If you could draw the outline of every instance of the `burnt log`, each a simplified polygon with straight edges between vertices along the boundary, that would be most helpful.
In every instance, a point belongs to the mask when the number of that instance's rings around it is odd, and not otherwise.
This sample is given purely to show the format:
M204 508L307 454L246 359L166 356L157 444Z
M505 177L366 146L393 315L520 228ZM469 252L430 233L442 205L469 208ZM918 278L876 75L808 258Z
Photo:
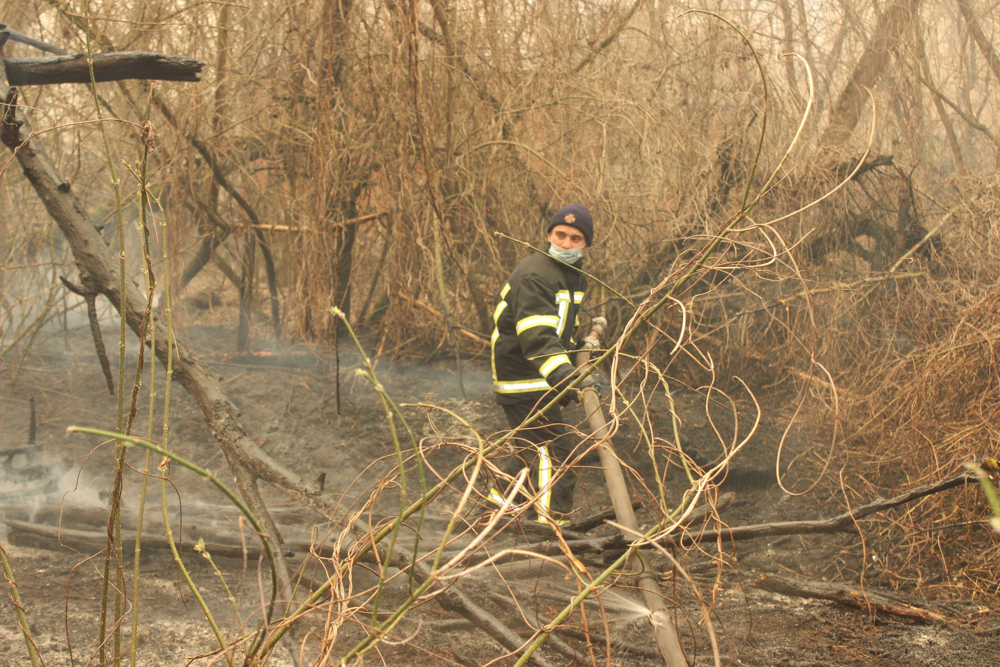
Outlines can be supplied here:
M134 79L191 82L199 81L204 63L192 58L145 52L116 52L92 55L94 80L98 82L116 81ZM4 60L8 84L14 86L77 83L91 83L91 76L86 53L69 56L55 56Z
M893 615L924 623L946 623L948 619L940 613L922 606L928 601L910 599L899 594L860 589L856 587L840 583L804 580L795 580L777 575L765 575L753 583L754 587L783 595L827 600L866 611Z
M60 547L86 554L99 553L107 547L108 538L106 530L96 531L73 529L7 519L9 541L14 544L36 548L47 548ZM262 555L263 549L255 544L242 545L238 544L213 543L204 545L203 551L215 557L244 558L259 559ZM168 539L161 535L143 535L141 542L142 551L171 551ZM135 532L123 530L121 538L126 551L134 552ZM179 552L195 551L196 541L176 542ZM286 550L285 555L292 556L291 550Z
M40 519L61 521L62 525L53 525L36 520L30 521L7 519L9 541L13 544L35 548L74 550L85 554L100 553L107 545L107 529L100 524L107 522L109 510L104 508L89 510L78 508L67 508L61 514L45 511ZM257 544L250 542L245 544L220 536L212 530L207 530L214 534L214 542L204 544L204 551L215 557L259 559L263 554L263 549ZM312 554L319 558L347 558L351 555L346 549L302 540L289 540L282 543L282 555L287 558ZM169 541L164 535L145 531L141 540L142 552L170 551ZM133 552L135 532L122 529L122 539L126 552ZM178 548L182 553L193 550L198 540L175 540ZM371 552L357 560L370 565L377 565L381 562ZM92 529L66 528L66 524L77 521L90 525Z

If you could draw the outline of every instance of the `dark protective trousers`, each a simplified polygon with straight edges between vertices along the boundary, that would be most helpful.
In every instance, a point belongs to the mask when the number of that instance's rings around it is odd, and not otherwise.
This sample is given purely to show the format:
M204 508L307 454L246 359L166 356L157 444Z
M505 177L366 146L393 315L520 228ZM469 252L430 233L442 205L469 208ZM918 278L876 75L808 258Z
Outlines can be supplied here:
M556 406L532 425L520 431L512 441L516 452L501 463L500 469L506 474L515 477L526 467L530 470L524 486L524 493L533 497L538 496L536 507L539 521L545 522L544 514L548 513L558 522L575 509L573 498L576 476L571 470L566 470L563 466L571 456L578 442L576 437L565 424L561 410ZM512 430L518 428L533 411L535 401L501 405ZM501 504L505 496L498 496L495 489L490 492L494 502ZM512 498L514 505L524 501L524 496Z

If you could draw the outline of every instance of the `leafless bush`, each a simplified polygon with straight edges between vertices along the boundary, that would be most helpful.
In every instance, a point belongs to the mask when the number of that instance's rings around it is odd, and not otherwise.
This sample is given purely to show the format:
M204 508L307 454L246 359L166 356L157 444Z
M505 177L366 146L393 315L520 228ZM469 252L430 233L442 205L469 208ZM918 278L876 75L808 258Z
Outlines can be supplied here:
M851 468L857 471L860 489L884 494L887 489L904 487L952 474L963 462L978 462L998 454L997 336L1000 331L1000 308L994 285L998 266L991 247L997 228L990 211L996 206L995 181L986 181L968 191L943 232L940 251L912 268L924 268L921 276L895 284L894 294L869 297L881 306L871 316L881 322L887 335L880 349L874 345L863 357L868 363L854 381L844 381L855 429L846 443ZM988 510L976 488L959 496L928 499L913 512L873 524L873 548L879 549L882 576L899 585L939 587L944 595L967 595L971 592L996 599L1000 584L989 562L996 557L998 545L988 529Z
M549 210L578 199L592 207L600 227L588 266L604 284L592 289L591 308L611 315L618 331L628 330L685 272L739 210L739 228L618 354L615 382L634 383L611 416L651 425L645 406L667 400L679 381L716 391L740 387L734 376L784 390L789 408L772 413L789 435L818 442L777 462L787 489L842 487L828 472L846 461L845 488L877 491L922 481L996 447L995 385L997 185L974 180L996 160L996 141L987 125L996 104L982 92L997 84L970 41L941 34L964 34L976 16L902 0L878 6L803 9L797 19L783 1L780 27L768 2L722 8L754 34L769 80L756 78L756 60L737 35L711 16L682 14L685 3L529 3L265 2L252 5L90 2L85 16L55 0L6 17L72 49L151 49L200 57L213 65L202 88L101 86L100 100L72 87L31 96L39 132L96 224L104 225L112 211L107 164L130 163L135 127L149 116L159 130L153 184L171 228L174 290L213 260L242 304L272 302L273 338L337 342L336 307L361 328L376 357L421 353L448 348L452 320L465 352L483 353L497 288L528 243L538 243ZM950 508L929 500L903 520L876 526L884 571L899 582L938 583L944 563L961 563L983 594L996 595L996 577L987 566L996 549L979 531L974 501ZM699 470L672 433L645 432L653 475L642 480L655 521L669 531L668 513L690 507L665 493L667 468L684 473L688 489L709 497L725 467ZM337 556L320 563L343 594L331 603L321 647L331 647L344 623L361 619L375 590L352 591ZM3 274L5 334L23 339L35 325L24 307L46 290ZM3 217L5 271L21 267L48 232L28 215L15 222ZM936 559L927 519L965 532L970 550ZM95 104L123 122L107 122L112 156L99 152ZM808 104L815 104L789 162L784 153ZM780 163L779 181L762 201L747 203ZM4 190L4 209L28 210L21 190ZM741 440L721 439L727 465ZM55 251L43 261L61 268L65 258ZM790 216L838 187L825 201ZM799 46L802 60L781 56Z

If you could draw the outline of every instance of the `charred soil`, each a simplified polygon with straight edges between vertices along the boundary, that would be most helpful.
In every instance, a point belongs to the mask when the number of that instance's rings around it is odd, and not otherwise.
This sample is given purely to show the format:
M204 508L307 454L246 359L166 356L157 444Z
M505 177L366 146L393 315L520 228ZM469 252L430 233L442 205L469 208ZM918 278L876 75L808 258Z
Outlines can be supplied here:
M915 607L935 610L944 620L924 622L828 600L769 592L756 584L768 577L839 584L861 591L878 592L876 567L866 570L863 532L824 536L784 536L731 543L720 541L671 552L691 578L687 580L663 553L649 551L664 592L676 603L676 622L692 664L712 664L711 640L703 610L707 610L723 664L808 666L837 665L944 665L958 667L1000 664L1000 620L991 601L935 601L903 596ZM46 665L97 664L103 557L98 546L73 541L68 530L105 533L114 454L113 445L65 431L72 424L114 430L117 408L89 347L61 334L39 339L22 363L7 366L1 380L4 399L0 453L28 445L29 395L34 397L38 417L37 438L28 456L9 461L0 475L0 532L39 651ZM375 494L374 510L358 517L374 524L393 514L400 497L400 478L384 481L396 465L389 427L372 385L354 373L359 357L341 352L339 394L332 353L299 347L246 357L231 356L232 336L226 328L205 324L182 332L197 355L212 367L239 408L246 428L270 455L343 497L344 509L356 509ZM230 641L252 630L258 620L266 572L254 552L256 538L221 495L201 478L175 467L164 489L172 531L181 541L181 555ZM465 401L458 394L458 381L449 364L379 363L379 379L404 411L426 460L429 484L476 451L476 437L455 419L459 416L487 439L506 428L491 395L488 366L478 359L465 363ZM139 588L138 664L222 664L215 638L168 551L151 543L142 550ZM648 613L624 575L615 586L571 615L540 654L549 664L660 665L649 630ZM549 545L552 561L505 557L490 567L469 568L452 583L527 641L562 609L579 588L556 547ZM365 660L396 665L513 664L506 650L470 622L423 600ZM719 489L727 504L718 513L728 526L831 516L844 508L784 493L775 480L774 459L779 434L768 430L766 409L762 427L737 458ZM303 590L324 582L337 563L320 553L343 529L264 488ZM335 604L327 595L320 610L295 627L269 665L317 662L320 635L336 640L324 664L330 664L365 636L371 609L337 625L334 613L371 600L350 598ZM178 386L171 389L169 447L228 481L225 462L193 403ZM731 435L697 392L674 396L682 441L696 459L710 465ZM581 517L603 510L609 503L597 463L586 458L577 470ZM622 458L647 485L654 479L637 425L625 420L614 440ZM0 665L27 665L25 646L9 598L0 607ZM430 508L420 528L421 554L440 542L463 485L459 484ZM143 533L151 540L164 535L159 478L149 478ZM512 524L485 545L486 553L538 543L547 537ZM127 532L136 529L142 475L127 473L122 522ZM397 573L380 596L379 619L408 597L410 583ZM231 605L211 564L192 549L199 540L205 540L236 601ZM162 440L163 371L157 370L153 439ZM135 435L148 433L149 389L140 389ZM122 563L126 594L134 595L132 542L126 540ZM349 582L357 593L376 582L370 566L358 566ZM671 429L666 402L647 406L652 424ZM594 575L609 555L591 551L580 555L581 566ZM475 503L462 512L459 532L478 520L488 508ZM15 521L63 529L65 538L33 534ZM680 469L667 474L667 487L687 488ZM133 449L127 465L142 471L145 456ZM612 536L616 529L604 523L588 533L594 537ZM407 479L411 499L420 485L412 464ZM400 544L412 549L416 528L401 533ZM125 617L122 645L131 643L130 616ZM126 377L134 374L135 350L129 351Z

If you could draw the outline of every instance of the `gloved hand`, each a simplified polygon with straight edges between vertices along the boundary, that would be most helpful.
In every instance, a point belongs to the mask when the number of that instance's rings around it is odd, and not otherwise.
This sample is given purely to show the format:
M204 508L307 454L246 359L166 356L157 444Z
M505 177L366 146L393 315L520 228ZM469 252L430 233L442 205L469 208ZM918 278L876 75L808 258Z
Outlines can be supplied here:
M582 379L576 388L578 392L587 388L592 388L600 394L600 386L598 374L595 372Z
M595 372L582 379L580 383L564 396L560 403L561 407L565 407L571 400L582 401L581 391L588 388L592 388L600 394L599 375ZM565 386L572 383L580 370L574 370L564 381Z

